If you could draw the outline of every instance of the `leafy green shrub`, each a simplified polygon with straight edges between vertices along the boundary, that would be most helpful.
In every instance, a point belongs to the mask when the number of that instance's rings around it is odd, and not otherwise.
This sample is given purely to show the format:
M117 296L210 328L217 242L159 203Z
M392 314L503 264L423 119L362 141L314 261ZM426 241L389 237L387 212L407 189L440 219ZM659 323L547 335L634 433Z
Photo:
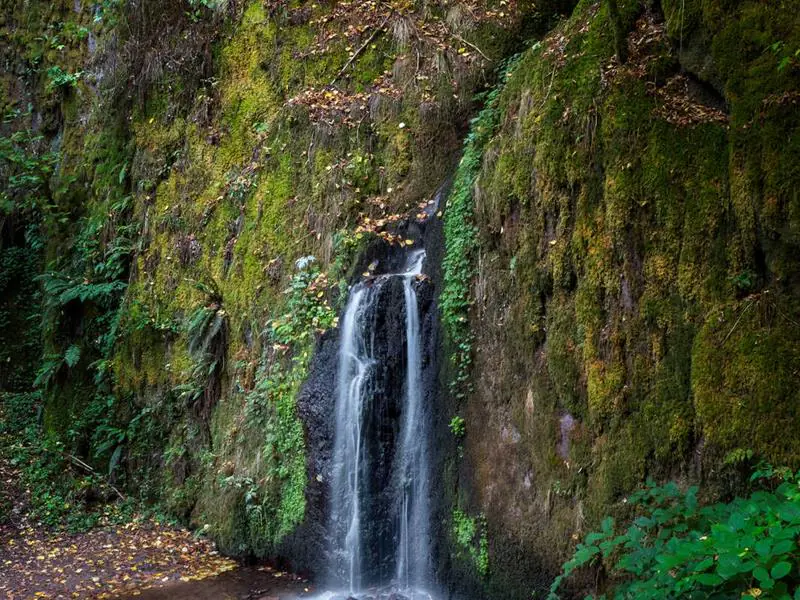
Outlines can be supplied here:
M0 456L20 472L20 485L31 491L28 518L50 527L72 531L81 531L100 523L120 522L126 520L133 505L129 502L114 505L107 503L118 497L115 489L110 486L108 480L72 454L63 443L43 433L40 422L42 394L37 392L0 395ZM4 499L0 493L0 523L3 519L3 511L10 507L10 499Z
M652 483L628 499L642 513L626 529L619 531L610 517L604 520L600 531L589 533L552 585L550 598L554 599L562 581L580 567L602 562L617 583L608 597L616 599L690 599L755 597L788 599L800 597L800 546L800 473L768 468L754 473L752 479L778 483L777 488L756 491L749 498L736 498L730 502L700 507L697 496L698 488L693 486L683 493L673 482L659 487Z
M337 317L327 300L328 277L314 267L315 257L305 257L298 260L296 264L298 271L292 279L289 287L284 292L288 297L285 315L272 322L272 337L274 342L287 345L307 343L317 334L337 325Z

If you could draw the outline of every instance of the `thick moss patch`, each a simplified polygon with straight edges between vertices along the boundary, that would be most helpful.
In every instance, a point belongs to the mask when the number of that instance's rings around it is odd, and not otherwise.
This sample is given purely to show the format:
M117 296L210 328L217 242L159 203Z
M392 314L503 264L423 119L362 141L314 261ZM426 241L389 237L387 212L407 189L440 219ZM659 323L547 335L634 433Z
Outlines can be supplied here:
M500 99L505 121L485 152L476 192L481 268L471 287L475 305L469 321L475 336L476 391L469 402L465 451L475 470L473 498L488 517L491 565L501 563L508 572L491 574L510 597L527 597L508 574L518 569L508 553L491 545L491 532L519 531L520 514L540 524L520 532L520 542L546 566L554 550L547 540L558 530L563 540L609 512L625 511L624 498L648 477L710 478L709 492L728 486L724 457L748 451L764 459L798 466L796 436L776 433L798 425L796 393L791 384L797 372L796 282L797 261L796 214L798 172L790 165L798 119L777 98L798 93L796 67L779 67L775 49L796 43L797 21L783 6L744 2L734 6L711 2L662 3L664 22L651 3L621 2L612 16L606 3L581 2L571 17L525 54ZM627 63L620 63L614 31L625 31ZM531 418L541 421L534 437L514 436L529 429ZM680 66L694 73L698 80L681 80ZM699 65L700 48L712 57Z

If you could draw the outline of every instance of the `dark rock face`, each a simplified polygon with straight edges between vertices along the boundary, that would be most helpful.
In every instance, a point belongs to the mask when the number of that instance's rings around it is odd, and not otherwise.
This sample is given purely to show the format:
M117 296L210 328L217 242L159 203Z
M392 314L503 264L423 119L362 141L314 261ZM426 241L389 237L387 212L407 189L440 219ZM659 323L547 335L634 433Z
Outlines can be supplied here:
M406 364L404 328L405 318L402 283L397 277L376 284L378 296L372 310L373 354L375 361L370 398L367 402L363 424L364 462L369 467L362 480L365 486L361 501L362 522L361 535L367 559L363 565L362 580L365 585L377 584L390 580L395 567L393 559L397 535L392 517L393 490L392 485L392 470L398 445Z

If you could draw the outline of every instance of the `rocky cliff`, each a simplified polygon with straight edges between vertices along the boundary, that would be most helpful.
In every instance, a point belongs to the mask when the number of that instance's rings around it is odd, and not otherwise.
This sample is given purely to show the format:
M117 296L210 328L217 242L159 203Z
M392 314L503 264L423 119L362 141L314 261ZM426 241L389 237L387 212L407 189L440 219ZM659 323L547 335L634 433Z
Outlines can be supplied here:
M348 283L415 234L415 222L424 222L443 334L436 409L438 562L440 579L455 593L471 598L527 598L546 589L578 537L607 514L625 515L625 496L648 478L700 483L707 500L734 493L753 462L800 465L797 374L800 369L800 56L800 14L790 0L611 0L600 2L324 2L227 0L58 2L0 4L2 202L0 383L5 404L41 410L42 436L100 469L136 498L205 530L227 553L283 558L313 573L323 513L332 359Z

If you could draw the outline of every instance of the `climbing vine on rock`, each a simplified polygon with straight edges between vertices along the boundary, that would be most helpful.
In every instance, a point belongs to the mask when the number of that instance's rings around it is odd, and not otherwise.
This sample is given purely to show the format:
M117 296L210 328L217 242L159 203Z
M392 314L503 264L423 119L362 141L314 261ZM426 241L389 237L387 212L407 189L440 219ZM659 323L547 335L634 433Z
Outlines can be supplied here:
M451 392L459 399L464 399L471 389L468 381L472 356L472 334L468 322L471 303L470 288L475 272L475 264L479 242L474 217L474 204L473 189L481 168L483 152L500 122L501 114L498 104L498 99L504 84L518 62L518 57L513 57L503 63L500 69L500 83L486 96L485 107L471 123L471 129L465 141L463 156L457 170L444 218L445 256L443 261L444 285L440 299L443 324L451 342L452 352L450 359L455 372L451 381Z
M486 523L484 516L471 517L466 513L458 509L453 512L452 519L452 534L460 557L469 560L480 576L485 577L489 574L489 564L488 541Z
M337 317L328 300L329 286L327 275L318 268L314 257L306 256L296 262L296 272L285 292L287 299L284 313L271 321L264 334L266 345L256 376L256 385L247 398L251 421L264 431L264 443L262 449L267 471L264 487L246 481L244 498L251 534L260 543L278 543L301 522L305 514L305 487L307 478L305 464L305 445L303 427L296 413L296 397L302 383L306 380L314 343L318 335L337 324ZM243 485L241 478L229 477L225 485Z

